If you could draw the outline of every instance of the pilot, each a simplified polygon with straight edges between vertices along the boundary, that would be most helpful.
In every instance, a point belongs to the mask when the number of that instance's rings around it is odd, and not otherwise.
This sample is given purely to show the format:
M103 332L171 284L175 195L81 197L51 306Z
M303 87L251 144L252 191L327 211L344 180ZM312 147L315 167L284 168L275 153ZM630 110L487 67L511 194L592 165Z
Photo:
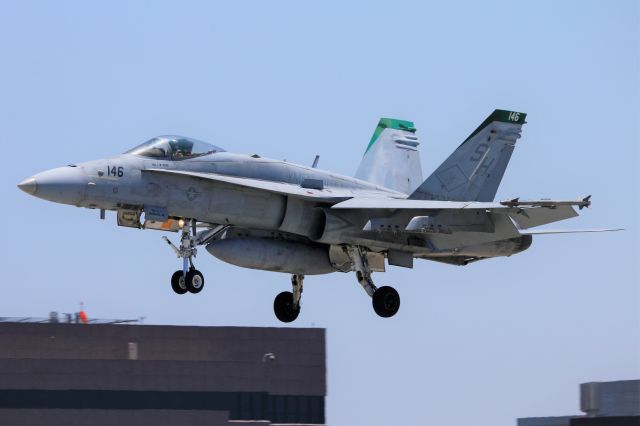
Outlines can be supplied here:
M189 141L185 139L178 139L176 140L170 140L169 143L171 147L173 154L173 159L180 159L187 158L191 156L193 146L193 142Z

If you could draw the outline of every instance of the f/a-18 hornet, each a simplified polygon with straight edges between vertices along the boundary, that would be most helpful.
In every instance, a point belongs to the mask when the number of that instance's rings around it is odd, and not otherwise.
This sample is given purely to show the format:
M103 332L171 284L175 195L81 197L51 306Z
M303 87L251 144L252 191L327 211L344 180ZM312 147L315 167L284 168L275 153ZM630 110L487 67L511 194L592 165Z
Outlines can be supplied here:
M385 257L388 264L411 269L416 258L463 266L479 260L519 253L531 247L532 235L559 231L537 231L530 228L577 216L576 209L590 206L589 197L572 200L508 200L494 203L494 198L524 124L527 114L497 109L423 182L415 127L411 121L380 118L354 178L316 169L318 156L311 167L250 155L231 153L213 145L183 136L159 136L115 157L50 169L25 180L17 186L27 193L46 200L99 210L102 219L106 210L117 211L117 225L181 233L178 245L163 237L183 263L170 279L174 293L200 293L206 281L192 261L202 244L211 255L236 266L291 274L292 291L280 292L273 301L275 314L282 322L291 322L299 316L304 276L337 272L355 272L357 281L372 299L374 311L384 318L397 313L401 302L397 291L389 286L376 287L371 273L385 271Z

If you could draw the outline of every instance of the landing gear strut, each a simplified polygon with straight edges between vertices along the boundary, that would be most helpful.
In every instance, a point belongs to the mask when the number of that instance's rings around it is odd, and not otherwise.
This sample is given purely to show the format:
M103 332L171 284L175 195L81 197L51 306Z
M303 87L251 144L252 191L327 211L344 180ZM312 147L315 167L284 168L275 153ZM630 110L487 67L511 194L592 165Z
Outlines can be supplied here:
M201 292L204 286L204 275L194 267L193 258L197 253L196 245L204 244L219 235L226 227L219 225L211 229L198 233L197 232L195 219L192 219L189 224L187 220L183 226L179 248L169 241L166 236L161 237L171 246L178 258L182 258L183 262L183 269L175 272L171 278L171 286L174 292L178 294L184 294L188 292L195 294Z
M281 321L287 323L294 321L298 316L300 312L300 301L303 288L304 275L294 274L291 279L292 283L292 292L288 292L286 291L278 294L274 300L274 312L277 318Z
M391 317L398 312L400 305L400 298L398 292L390 286L376 287L371 277L371 271L368 264L366 252L357 246L348 246L347 252L352 261L358 282L372 299L373 310L380 316L386 318Z

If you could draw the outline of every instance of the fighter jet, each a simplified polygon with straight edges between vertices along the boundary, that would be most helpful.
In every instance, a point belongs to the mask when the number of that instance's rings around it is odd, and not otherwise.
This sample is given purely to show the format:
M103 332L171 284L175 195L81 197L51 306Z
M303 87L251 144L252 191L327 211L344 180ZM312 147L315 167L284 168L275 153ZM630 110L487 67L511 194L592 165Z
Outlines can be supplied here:
M544 231L530 229L577 216L576 208L590 207L590 197L567 200L522 200L517 198L496 202L494 198L524 124L527 114L497 109L423 182L418 148L420 143L413 122L382 117L374 131L354 178L317 169L318 156L311 167L249 154L230 153L214 145L183 136L158 136L118 156L46 170L21 182L18 187L28 194L54 202L99 210L102 220L107 210L116 211L119 226L180 233L178 245L163 237L183 264L170 279L172 290L178 294L202 292L205 281L202 273L195 268L194 261L200 245L219 260L242 267L291 274L291 290L276 295L273 306L277 319L288 323L299 317L304 276L337 272L355 272L356 279L372 300L373 309L380 317L393 317L400 307L400 296L392 286L375 286L371 273L385 271L385 264L412 269L415 258L459 265L519 253L531 247L533 235L560 231Z

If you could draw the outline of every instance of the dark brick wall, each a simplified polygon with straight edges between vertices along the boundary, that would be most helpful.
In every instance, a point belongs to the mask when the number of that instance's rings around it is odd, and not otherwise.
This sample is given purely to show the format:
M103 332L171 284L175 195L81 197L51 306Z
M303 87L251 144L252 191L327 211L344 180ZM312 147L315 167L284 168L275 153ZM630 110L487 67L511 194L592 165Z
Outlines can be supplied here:
M228 417L226 412L204 411L158 410L133 411L129 410L36 410L0 409L0 421L3 426L110 426L118 425L127 426L145 425L164 426L199 426L228 425ZM249 426L251 423L242 423L241 426Z
M570 424L572 426L640 426L640 416L602 416L600 417L580 417L571 419Z
M103 424L117 424L122 417L121 424L137 424L135 412L160 412L165 407L156 403L169 395L175 395L175 401L190 401L190 397L202 398L200 404L174 405L164 423L149 422L144 424L181 424L170 422L183 411L191 411L183 424L198 424L204 418L218 418L206 424L225 424L227 417L248 419L257 414L293 421L298 416L302 419L314 419L313 423L324 423L324 398L326 394L325 331L320 329L218 327L186 327L166 326L0 323L0 399L0 423L4 425L9 417L16 420L21 412L27 425L27 418L39 418L34 413L54 408L46 399L62 401L58 415L66 413L68 422L82 424L88 412L109 412L105 417L114 420ZM73 405L79 392L83 392L92 405L85 407ZM16 411L22 400L11 399L11 392L32 401ZM132 400L143 401L139 408L131 406L124 410L122 401ZM275 359L263 361L265 353L275 353ZM135 359L130 359L131 343L135 346ZM227 411L223 410L225 401L233 401ZM114 402L110 404L102 402L105 398Z
M0 388L8 388L77 389L90 386L100 389L126 389L267 391L274 394L299 395L326 395L325 366L325 329L222 327L187 327L167 326L0 323ZM137 344L138 360L128 360L128 343ZM264 353L275 353L276 360L262 362Z

